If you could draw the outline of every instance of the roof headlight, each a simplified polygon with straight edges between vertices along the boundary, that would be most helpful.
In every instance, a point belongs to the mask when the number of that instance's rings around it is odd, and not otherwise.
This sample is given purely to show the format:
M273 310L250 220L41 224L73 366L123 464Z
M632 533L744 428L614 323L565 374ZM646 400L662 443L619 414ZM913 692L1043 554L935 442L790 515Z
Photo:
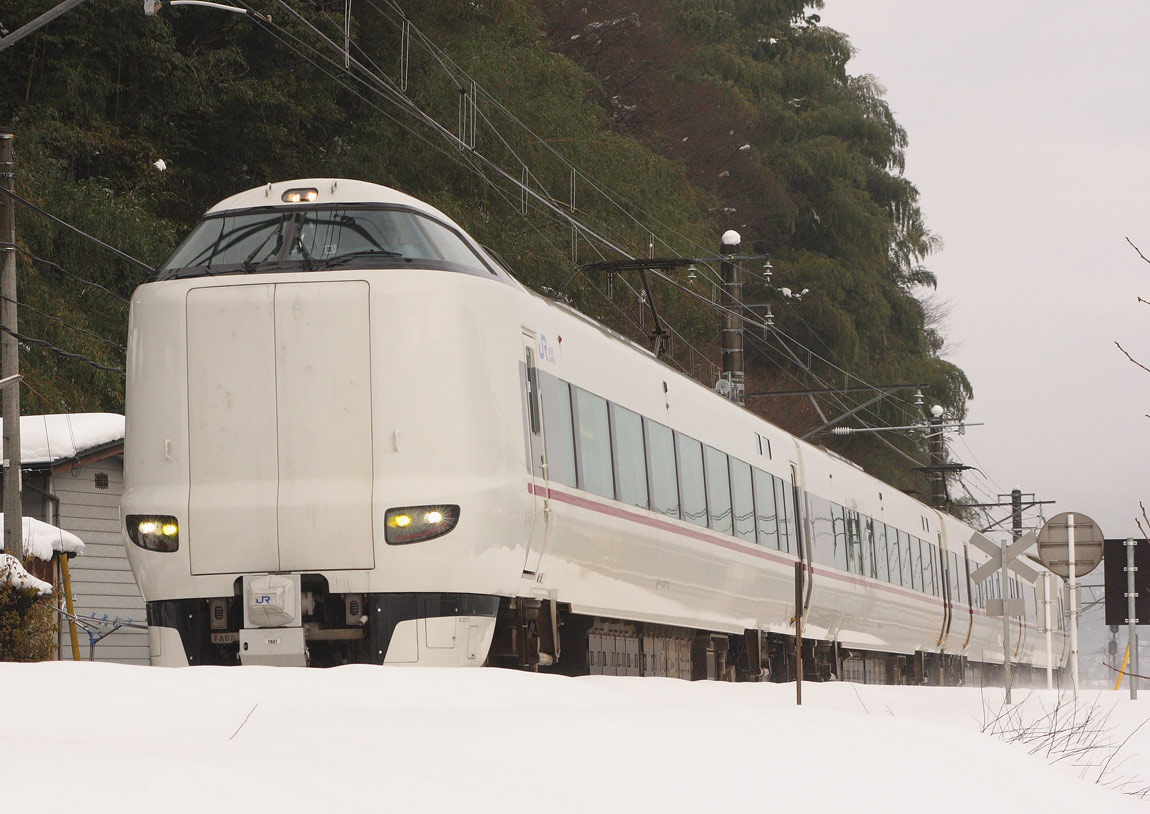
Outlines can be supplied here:
M314 202L318 197L318 190L314 188L293 188L285 191L281 196L281 200L287 203L291 203Z
M175 552L179 546L179 526L177 518L172 516L150 515L127 515L125 519L127 535L134 544L144 549L161 552Z
M386 514L385 540L389 545L399 545L429 540L448 533L456 526L460 512L459 505L436 505L428 506L405 507L389 509Z

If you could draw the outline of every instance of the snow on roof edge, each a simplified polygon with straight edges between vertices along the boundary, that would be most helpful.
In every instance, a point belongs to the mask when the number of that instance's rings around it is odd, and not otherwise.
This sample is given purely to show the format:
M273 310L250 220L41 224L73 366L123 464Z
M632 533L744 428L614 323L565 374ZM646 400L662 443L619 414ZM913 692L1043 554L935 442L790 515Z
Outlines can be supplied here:
M123 415L107 413L80 413L21 416L21 465L51 464L75 458L88 451L117 442L123 442L125 435L125 420ZM0 434L3 430L3 423L0 419Z
M22 538L25 556L33 556L43 561L50 561L55 551L78 556L83 554L86 545L78 536L52 525L31 517L23 517L23 531ZM3 535L0 535L0 552L4 549ZM3 523L3 513L0 513L0 528Z

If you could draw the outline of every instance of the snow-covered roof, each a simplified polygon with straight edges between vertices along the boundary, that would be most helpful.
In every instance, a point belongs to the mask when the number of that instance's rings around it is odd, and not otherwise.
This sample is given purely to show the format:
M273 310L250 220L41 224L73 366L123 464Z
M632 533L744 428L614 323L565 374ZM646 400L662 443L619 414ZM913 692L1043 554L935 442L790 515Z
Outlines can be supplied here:
M15 557L7 554L0 554L0 583L12 584L22 588L32 588L37 590L40 595L51 593L52 585L29 574Z
M79 537L50 524L30 517L24 517L22 538L25 556L32 556L44 561L50 561L54 552L62 552L75 555L83 554L85 545ZM4 549L3 535L0 533L0 550ZM0 528L3 522L3 513L0 513Z
M102 413L81 413L26 416L21 416L21 462L23 466L50 464L75 458L88 451L113 443L123 441L125 433L125 420L123 415ZM0 433L4 423L0 420Z

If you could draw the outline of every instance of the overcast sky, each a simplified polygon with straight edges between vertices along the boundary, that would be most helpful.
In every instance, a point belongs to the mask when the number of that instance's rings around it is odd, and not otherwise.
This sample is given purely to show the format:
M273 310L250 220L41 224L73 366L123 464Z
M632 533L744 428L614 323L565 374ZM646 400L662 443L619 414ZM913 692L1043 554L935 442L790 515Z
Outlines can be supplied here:
M1150 297L1150 269L1125 242L1127 235L1150 257L1147 187L1150 165L1150 1L1120 0L1102 5L1056 0L1039 3L1007 0L930 3L919 0L826 0L821 23L848 34L857 52L849 72L876 75L909 139L906 175L918 187L929 227L944 240L944 249L927 264L939 278L938 297L952 306L945 324L948 358L964 369L975 387L968 420L987 423L949 441L952 456L983 470L964 479L981 500L1016 487L1058 504L1044 508L1047 518L1060 511L1082 511L1097 521L1108 538L1135 534L1139 500L1150 504L1150 377L1126 360L1114 344L1116 340L1150 368L1150 307L1136 300Z

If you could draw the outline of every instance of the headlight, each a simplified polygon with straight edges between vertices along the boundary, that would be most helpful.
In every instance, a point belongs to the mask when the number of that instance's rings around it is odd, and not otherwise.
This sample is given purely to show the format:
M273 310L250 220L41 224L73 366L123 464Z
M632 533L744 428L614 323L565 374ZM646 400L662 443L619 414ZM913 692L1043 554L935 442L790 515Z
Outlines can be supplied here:
M429 540L447 533L456 526L459 516L459 505L435 505L431 506L405 507L389 509L386 514L386 529L385 536L387 544L398 545Z
M314 188L296 188L285 191L281 196L281 200L288 203L314 202L318 197L318 190Z
M173 552L177 550L179 545L179 527L177 518L170 516L148 515L128 515L125 520L128 536L134 544L148 550L163 552Z

